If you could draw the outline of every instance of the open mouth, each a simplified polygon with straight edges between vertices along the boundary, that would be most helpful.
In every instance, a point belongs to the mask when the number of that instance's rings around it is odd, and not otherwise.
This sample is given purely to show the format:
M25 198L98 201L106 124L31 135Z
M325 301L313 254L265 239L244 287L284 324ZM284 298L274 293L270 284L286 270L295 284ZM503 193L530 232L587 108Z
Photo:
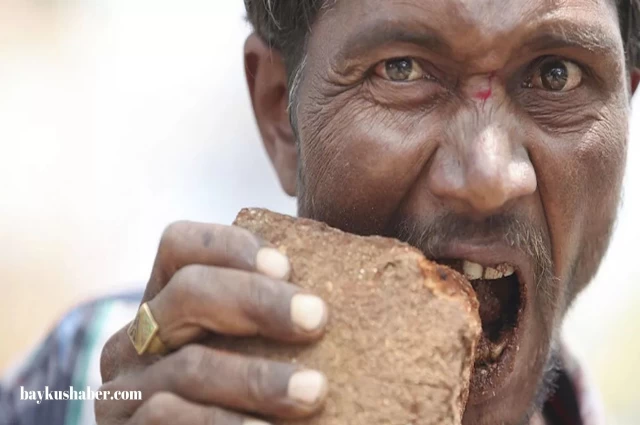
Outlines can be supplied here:
M515 355L518 349L518 331L525 302L525 287L515 266L507 263L501 263L488 266L465 260L439 260L438 262L454 269L465 275L475 291L479 302L479 311L482 324L482 334L477 347L475 361L470 390L471 394L470 399L482 399L495 395L496 391L504 384L514 367Z

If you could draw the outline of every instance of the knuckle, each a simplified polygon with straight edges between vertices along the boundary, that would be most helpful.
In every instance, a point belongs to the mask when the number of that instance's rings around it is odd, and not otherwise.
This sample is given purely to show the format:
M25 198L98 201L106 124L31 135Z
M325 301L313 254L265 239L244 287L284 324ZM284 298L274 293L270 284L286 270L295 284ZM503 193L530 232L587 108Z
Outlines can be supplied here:
M185 266L179 269L170 280L164 290L162 296L158 298L157 302L162 303L164 314L176 323L190 323L196 321L197 310L193 307L198 305L206 290L212 290L206 288L206 284L209 280L210 274L209 267L194 264Z
M242 242L250 246L253 246L257 248L262 245L262 241L257 235L250 231L246 229L236 226L230 226L230 233L234 237L228 239L233 239L237 241Z
M189 264L179 269L172 277L168 286L173 290L177 291L180 296L193 291L193 285L198 283L202 280L205 268L197 264Z
M111 412L113 411L112 406L108 406L106 401L102 400L95 400L94 405L94 413L97 425L105 425L109 424L111 418L109 417Z
M268 362L263 360L252 360L247 362L245 379L246 381L248 401L257 406L263 405L268 401L269 387L269 371L270 367Z
M274 304L278 298L279 291L277 283L266 277L256 273L251 273L249 284L247 287L249 304L246 313L254 317L263 317L273 310Z
M169 224L164 230L161 237L160 242L160 247L164 250L171 249L176 243L185 231L190 225L188 221L176 221Z
M159 425L171 422L171 414L175 406L177 399L177 397L172 394L164 392L154 394L143 406L141 414L145 425Z
M94 402L94 412L96 419L97 425L110 424L113 416L117 414L117 407L109 400L101 398L97 398ZM102 392L108 391L111 393L116 390L114 384L110 382L99 387L99 391Z
M100 367L102 382L107 382L112 380L116 376L118 363L116 357L117 346L120 336L121 330L111 336L102 348L100 358Z
M204 371L206 370L206 364L208 361L208 350L201 346L192 344L184 347L175 354L173 369L173 384L175 388L186 388L195 386L200 387L206 383Z
M111 354L113 350L114 341L114 336L111 336L103 347L101 351L100 360L100 367L102 382L106 382L111 380L113 376L113 363Z
M224 425L245 423L241 417L234 413L216 407L212 407L207 410L203 419L203 425Z
M100 425L107 423L109 413L111 410L107 404L106 400L94 400L94 412L97 424Z
M180 241L185 237L184 235L192 225L186 221L177 221L168 225L163 232L160 240L152 275L158 274L161 280L168 279L175 271L176 264L174 264L175 258L180 248Z
M223 249L226 253L238 255L243 258L243 260L249 264L253 264L257 253L261 246L266 245L258 236L246 229L235 226L230 226L226 232L221 232L224 234L220 238L221 249Z

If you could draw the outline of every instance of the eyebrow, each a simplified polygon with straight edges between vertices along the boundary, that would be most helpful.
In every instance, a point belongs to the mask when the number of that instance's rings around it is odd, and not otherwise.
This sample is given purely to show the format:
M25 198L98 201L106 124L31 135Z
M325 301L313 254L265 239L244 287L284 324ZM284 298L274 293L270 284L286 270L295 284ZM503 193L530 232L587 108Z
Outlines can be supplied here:
M566 48L578 48L595 53L612 55L618 48L621 44L614 38L602 27L598 25L561 21L563 22L556 22L545 24L542 28L535 29L537 34L523 44L522 47L532 50L536 50Z
M373 49L395 42L402 42L417 45L423 47L436 53L449 54L452 52L451 46L435 31L425 26L421 26L417 29L415 25L398 22L382 22L377 21L367 25L361 29L349 35L346 41L338 51L337 56L340 60L348 60L362 55Z

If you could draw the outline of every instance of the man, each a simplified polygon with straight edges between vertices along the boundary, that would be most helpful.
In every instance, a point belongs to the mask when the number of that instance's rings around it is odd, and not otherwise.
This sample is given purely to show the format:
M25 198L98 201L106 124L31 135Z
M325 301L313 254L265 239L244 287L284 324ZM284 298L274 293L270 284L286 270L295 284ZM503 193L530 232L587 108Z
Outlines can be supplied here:
M354 233L394 236L414 244L435 260L466 260L465 273L480 278L492 266L502 263L516 271L516 300L501 307L501 314L517 310L511 341L516 347L504 372L491 375L486 384L474 387L464 417L464 424L601 424L582 376L557 337L567 307L592 278L606 249L619 202L626 151L630 99L639 82L640 3L635 0L494 1L488 0L297 0L244 0L255 31L244 44L247 81L262 139L286 193L297 196L299 215L314 218ZM319 340L330 312L322 300L288 283L289 260L246 231L229 226L182 222L169 226L162 237L155 263L139 309L136 296L102 301L73 313L49 339L40 354L5 387L81 384L77 376L91 369L98 338L116 311L134 321L113 334L103 349L100 364L104 391L141 391L140 401L95 401L95 417L98 425L189 424L257 425L276 418L302 418L318 412L331 385L320 371L220 351L197 344L210 333L268 337L285 344ZM87 412L62 408L60 403L25 411L18 402L4 397L9 423L78 424Z

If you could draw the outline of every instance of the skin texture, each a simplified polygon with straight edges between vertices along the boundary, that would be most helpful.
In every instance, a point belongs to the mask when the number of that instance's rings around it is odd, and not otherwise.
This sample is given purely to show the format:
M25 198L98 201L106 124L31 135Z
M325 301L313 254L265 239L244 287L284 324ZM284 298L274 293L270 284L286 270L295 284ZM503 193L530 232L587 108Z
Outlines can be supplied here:
M593 276L606 249L618 204L626 151L629 98L623 50L613 2L603 1L513 1L507 7L499 1L415 1L354 0L338 3L322 14L313 27L299 85L293 104L298 127L298 160L283 164L283 158L293 156L293 141L269 136L285 125L260 114L260 97L253 99L263 138L281 176L299 170L296 193L299 200L299 213L347 230L363 234L383 233L409 240L437 258L464 245L479 245L499 240L512 229L527 229L541 243L531 249L526 261L532 269L524 328L514 371L507 385L494 398L468 406L465 424L518 424L529 412L550 354L551 342L571 301ZM523 84L541 68L537 60L545 55L571 61L583 70L580 85L565 92L553 92L542 87ZM376 63L398 57L417 57L429 78L399 83L378 76ZM442 232L449 237L435 244L414 236L424 232L435 239ZM289 189L294 183L287 179L282 185Z
M169 226L162 236L154 266L143 298L160 327L159 336L171 351L167 356L146 355L138 356L126 333L127 326L112 336L103 349L101 359L102 389L108 391L130 390L141 391L143 401L119 401L101 400L95 402L96 422L101 425L154 425L158 424L189 425L204 423L216 425L257 425L246 412L255 412L268 416L296 418L311 414L321 406L326 394L326 383L311 374L311 379L301 379L297 372L308 378L310 374L301 366L245 357L195 344L212 333L240 336L262 336L286 343L306 343L320 338L327 319L325 306L321 318L310 328L307 321L296 321L294 301L303 291L287 282L289 267L286 258L273 262L273 250L265 257L265 244L248 231L236 227L190 222L178 222ZM316 394L295 390L301 382L321 383Z
M313 25L302 68L286 70L281 55L252 34L245 44L246 77L260 133L285 192L298 197L299 214L357 233L394 235L419 247L432 258L465 258L498 263L508 257L518 266L527 294L514 370L494 396L472 395L464 419L465 424L543 424L535 403L560 323L570 303L595 273L607 246L619 199L626 151L630 93L637 85L639 72L626 69L613 0L513 0L508 2L488 0L348 0L326 7ZM285 343L305 343L321 338L327 312L317 320L296 318L294 303L301 290L286 282L288 273L264 260L263 242L242 229L212 224L180 222L166 228L144 297L160 327L160 337L172 351L164 356L137 356L123 327L104 347L101 364L104 390L141 390L145 400L133 402L96 401L97 424L248 424L251 417L303 417L319 410L326 394L326 383L309 375L295 375L304 366L274 363L227 353L197 344L214 333L248 336L261 335ZM549 60L561 61L569 72L570 90L554 91L542 84L541 71ZM391 81L386 60L411 57L411 81ZM290 72L297 75L295 88L286 85ZM298 323L317 323L311 330ZM314 381L318 391L308 392Z

